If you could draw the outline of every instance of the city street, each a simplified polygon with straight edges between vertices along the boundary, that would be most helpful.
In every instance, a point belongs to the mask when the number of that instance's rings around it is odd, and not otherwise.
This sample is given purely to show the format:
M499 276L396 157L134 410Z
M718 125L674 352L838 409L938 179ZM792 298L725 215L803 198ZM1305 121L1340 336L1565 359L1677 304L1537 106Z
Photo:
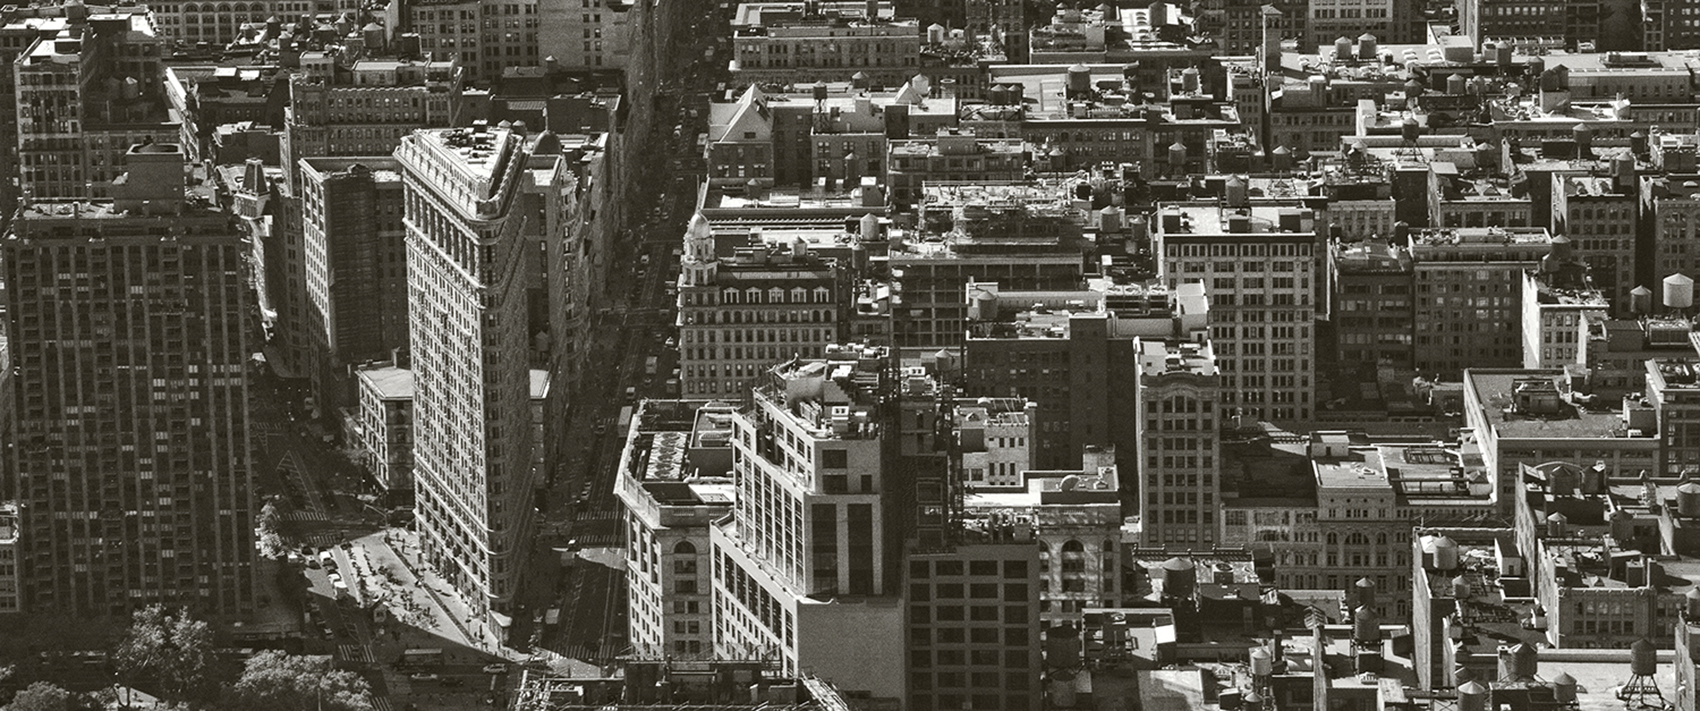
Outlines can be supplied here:
M590 357L583 392L575 394L574 422L566 451L573 453L566 467L557 467L544 497L544 518L514 632L514 641L537 639L544 650L572 658L607 661L626 649L625 572L580 559L561 566L559 549L623 547L623 512L613 493L614 474L628 433L617 426L619 410L644 398L678 397L666 390L677 362L677 352L665 343L676 336L674 295L668 285L675 282L683 230L696 205L700 160L694 139L707 128L707 93L724 71L702 55L728 31L725 17L697 15L660 18L691 29L680 33L698 46L667 53L659 61L689 65L663 70L655 98L650 145L666 148L652 151L630 170L656 178L641 182L655 190L628 213L642 218L623 232L605 292L597 298ZM560 608L559 624L538 634L533 620L550 608ZM635 83L644 84L652 80L640 70L631 72ZM646 374L646 360L658 359L654 375Z

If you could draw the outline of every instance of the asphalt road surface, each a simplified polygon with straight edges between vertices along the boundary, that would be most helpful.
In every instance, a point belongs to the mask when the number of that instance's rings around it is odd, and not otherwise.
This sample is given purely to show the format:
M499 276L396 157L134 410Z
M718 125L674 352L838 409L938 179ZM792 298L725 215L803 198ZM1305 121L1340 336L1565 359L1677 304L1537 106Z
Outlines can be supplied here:
M652 104L652 139L639 142L652 147L630 171L645 175L656 194L631 211L633 223L622 232L605 293L597 300L594 330L583 392L576 396L566 467L557 469L545 496L544 521L522 598L526 606L516 618L516 639L537 639L543 648L567 656L593 661L607 660L626 651L625 573L583 561L558 566L556 548L623 547L623 511L612 490L626 434L617 425L619 409L644 398L677 397L665 390L677 361L677 351L665 342L677 337L675 296L669 285L676 282L678 262L673 250L681 246L684 227L695 209L701 162L694 142L698 133L707 129L709 91L723 79L724 64L704 57L704 51L721 43L731 30L722 14L684 16L680 17L661 19L689 27L681 33L695 44L678 48L672 57L695 57L685 72L666 71ZM559 625L539 631L534 620L553 607L560 609ZM654 376L645 374L646 360L653 356L659 361Z

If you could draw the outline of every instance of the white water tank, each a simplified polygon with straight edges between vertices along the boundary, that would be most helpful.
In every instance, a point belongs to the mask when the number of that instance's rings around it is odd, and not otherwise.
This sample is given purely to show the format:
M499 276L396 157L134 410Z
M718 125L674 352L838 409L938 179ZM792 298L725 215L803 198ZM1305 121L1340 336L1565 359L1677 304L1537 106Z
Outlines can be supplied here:
M1667 308L1678 309L1687 309L1692 307L1693 301L1694 279L1682 274L1673 274L1663 279L1664 291L1664 304Z

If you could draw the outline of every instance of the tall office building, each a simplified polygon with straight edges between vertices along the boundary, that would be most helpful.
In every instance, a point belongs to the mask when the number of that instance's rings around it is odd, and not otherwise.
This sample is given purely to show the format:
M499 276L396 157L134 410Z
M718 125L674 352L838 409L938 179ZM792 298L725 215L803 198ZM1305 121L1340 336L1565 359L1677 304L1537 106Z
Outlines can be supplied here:
M199 184L185 198L185 151L171 143L134 146L126 155L127 173L112 184L112 201L37 201L21 210L0 247L5 269L8 328L16 371L15 420L4 438L13 445L3 497L20 503L19 561L24 609L98 616L119 615L152 601L183 605L216 615L249 612L254 602L253 490L250 467L246 367L251 350L250 302L244 274L247 243Z
M101 14L86 15L86 21L46 26L13 64L17 109L17 174L21 196L30 199L84 198L104 195L123 167L125 153L132 145L148 141L179 145L192 162L198 159L198 138L186 116L186 91L164 67L165 44L155 33L150 13L138 6Z
M37 46L38 40L54 38L73 23L86 21L86 6L76 4L77 12L61 5L44 4L25 8L14 7L12 12L4 15L0 30L0 65L7 68L0 72L0 97L15 99L17 74L12 68L19 56ZM3 219L10 219L10 212L18 196L18 186L13 179L18 173L17 155L19 110L17 101L0 102L0 145L8 149L0 151L0 176L6 176L0 183L0 204L8 208Z
M504 68L511 66L536 66L540 63L539 4L536 0L503 3L492 0L427 0L407 5L410 28L419 35L421 49L432 56L457 60L466 71L466 79L484 84L501 78ZM615 11L604 7L596 13Z
M1138 364L1136 371L1143 479L1138 504L1145 545L1155 546L1176 543L1207 546L1215 544L1221 522L1216 517L1221 501L1219 428L1222 419L1220 413L1217 363L1208 340L1143 339L1136 345Z
M914 551L907 557L909 666L907 708L914 710L1036 711L1042 707L1041 600L1043 561L1025 522L1006 527L981 519L964 527L961 541L945 549Z
M1621 168L1614 159L1613 177L1554 175L1551 219L1553 233L1567 236L1577 257L1586 262L1595 287L1611 301L1615 316L1627 315L1631 290L1642 283L1651 286L1652 276L1638 272L1638 256L1647 254L1650 245L1640 245L1636 232L1640 199L1637 195L1633 155L1624 154L1628 166Z
M626 573L630 644L636 654L679 659L710 658L713 652L713 607L709 529L730 511L734 489L730 475L732 406L720 402L647 400L634 417L637 426L622 455L615 492L625 508Z
M1221 375L1221 415L1289 422L1309 420L1313 411L1314 323L1324 289L1318 275L1327 253L1315 230L1313 211L1307 208L1248 205L1242 193L1218 203L1195 202L1162 206L1154 223L1154 249L1160 253L1163 276L1172 288L1192 281L1209 284L1211 340Z
M629 11L621 3L601 0L580 0L579 4L559 3L540 5L537 10L538 50L547 65L572 70L618 70L625 66L631 43L628 21Z
M413 60L384 55L381 44L360 53L345 51L301 53L301 71L290 76L290 99L285 115L282 163L294 181L299 159L314 157L383 155L393 150L401 138L415 129L461 126L463 69L451 53L445 60Z
M1396 235L1396 242L1403 238L1414 263L1413 327L1414 331L1413 361L1417 369L1451 378L1467 368L1510 367L1521 364L1523 351L1519 330L1508 325L1520 323L1522 312L1521 274L1536 267L1552 249L1551 238L1545 228L1464 227L1412 230L1407 237Z
M737 490L731 516L711 526L715 654L721 658L772 659L788 671L811 669L844 690L896 700L904 693L904 614L890 562L896 559L887 532L889 512L882 503L908 482L887 466L886 449L897 436L887 406L893 385L885 349L840 349L834 345L822 359L793 360L768 371L751 391L752 405L733 414L733 474Z
M361 158L309 158L299 161L301 218L304 251L307 325L314 340L311 374L329 407L352 400L339 387L348 364L389 358L395 350L406 350L409 344L407 260L401 180L396 159L388 157Z
M498 629L505 626L518 579L519 561L531 539L535 511L531 497L541 474L533 461L533 437L529 369L529 268L546 236L565 232L562 202L571 196L559 140L549 133L527 137L506 128L491 128L481 123L470 128L421 130L405 138L396 153L402 174L407 230L409 309L415 390L415 491L418 520L428 561L456 588L476 614Z

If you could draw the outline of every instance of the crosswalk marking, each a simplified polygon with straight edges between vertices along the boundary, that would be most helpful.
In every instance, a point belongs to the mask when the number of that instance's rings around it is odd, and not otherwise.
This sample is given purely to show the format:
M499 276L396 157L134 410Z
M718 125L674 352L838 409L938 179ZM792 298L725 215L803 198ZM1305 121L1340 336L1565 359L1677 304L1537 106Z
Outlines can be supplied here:
M333 547L341 543L344 537L338 533L327 531L317 531L300 537L302 544L318 548L324 548Z
M365 647L361 645L351 644L343 644L338 647L339 655L343 660L351 662L369 664L373 662L373 658L369 650Z

